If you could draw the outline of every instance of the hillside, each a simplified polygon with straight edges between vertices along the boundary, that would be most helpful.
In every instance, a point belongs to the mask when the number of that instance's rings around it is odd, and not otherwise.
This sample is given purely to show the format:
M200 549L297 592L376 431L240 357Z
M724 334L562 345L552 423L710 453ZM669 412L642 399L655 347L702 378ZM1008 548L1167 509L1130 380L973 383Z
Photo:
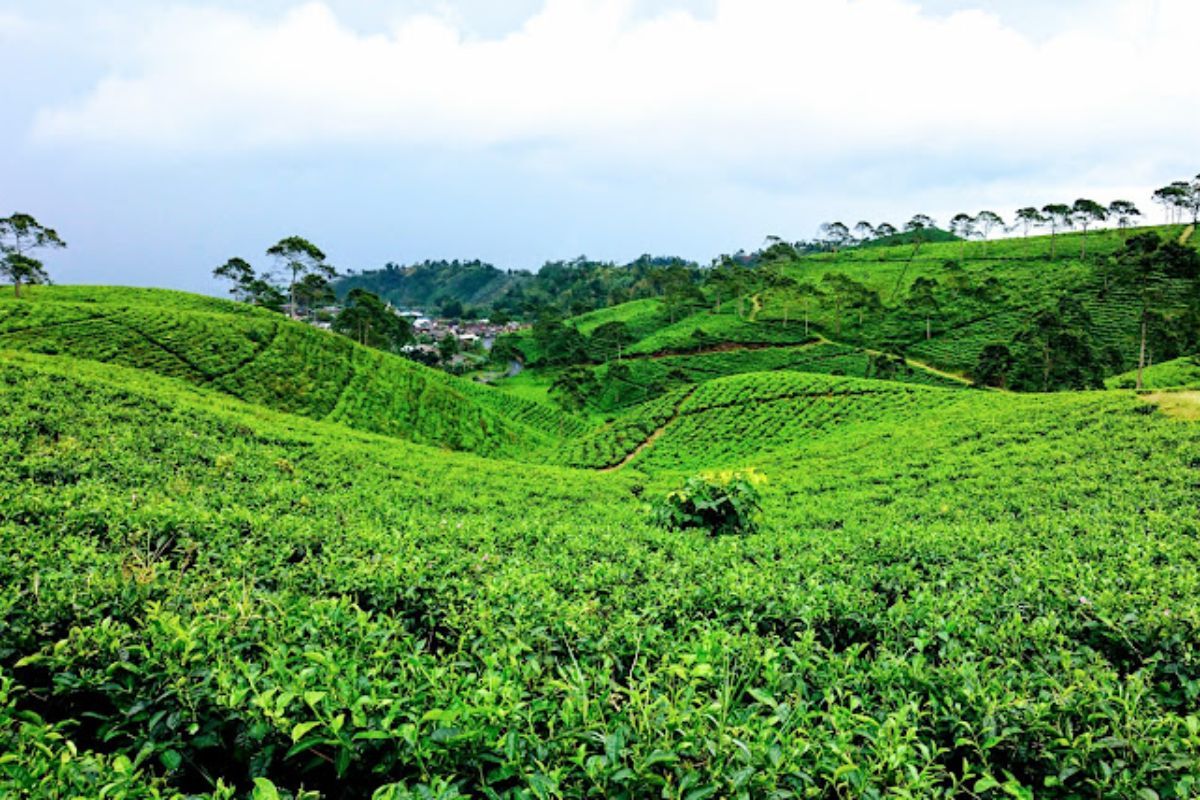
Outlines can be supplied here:
M28 300L0 299L0 348L83 358L153 371L160 375L181 378L266 407L423 443L497 456L522 457L553 447L560 438L580 432L582 423L556 409L516 398L379 351L363 348L352 341L243 304L153 290L77 287L39 287Z
M1167 419L1126 391L1019 396L784 372L723 377L663 399L630 464L606 473L521 465L427 447L242 402L206 383L62 354L0 353L0 582L0 795L151 797L246 797L256 781L308 798L678 796L1037 796L1184 797L1199 778L1200 548L1195 516L1200 437L1194 425ZM737 538L653 527L645 505L699 468L755 466L766 476L761 531Z
M704 300L683 313L670 313L663 299L650 298L606 308L566 321L583 335L582 347L598 385L589 403L600 412L657 396L677 385L698 383L712 376L779 368L945 385L970 380L984 349L993 344L1016 349L1015 339L1028 333L1041 311L1062 319L1061 302L1071 303L1070 324L1079 326L1092 360L1087 368L1107 378L1136 366L1139 344L1139 304L1133 288L1116 280L1115 255L1136 231L1090 231L1086 240L1078 233L985 242L952 241L927 244L877 245L774 261L730 279L741 282L741 290L724 288L710 271L703 286ZM1200 330L1194 324L1200 299L1195 280L1179 278L1165 282L1165 316L1149 328L1148 356L1153 363L1200 351ZM622 350L631 374L622 378L621 403L611 399L619 392L604 380L612 352L587 339L603 325L621 323L629 340ZM536 328L512 339L528 364L546 370ZM1150 228L1165 240L1198 241L1182 226ZM1080 388L1099 385L1097 378L1063 380ZM914 292L922 282L929 292L918 299ZM525 386L536 378L526 374L516 383Z
M343 297L356 287L366 289L401 307L416 307L432 312L452 302L483 317L500 313L513 317L524 316L543 306L554 306L570 313L577 314L654 294L653 273L665 267L681 265L695 267L679 258L643 256L625 265L594 261L581 257L568 261L548 262L535 272L520 270L503 270L481 261L429 261L408 266L390 264L379 270L368 270L340 278L333 284L338 296Z

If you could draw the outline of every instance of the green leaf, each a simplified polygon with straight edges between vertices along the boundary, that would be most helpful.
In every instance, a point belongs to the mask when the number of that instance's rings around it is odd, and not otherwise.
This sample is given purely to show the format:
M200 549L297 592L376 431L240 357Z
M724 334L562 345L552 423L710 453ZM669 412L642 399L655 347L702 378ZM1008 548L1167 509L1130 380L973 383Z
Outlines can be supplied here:
M297 742L309 732L321 723L318 721L311 721L296 724L291 731L291 736L293 743Z
M158 757L160 762L166 770L171 771L177 770L182 762L182 755L175 750L169 749L159 753Z
M254 779L254 789L251 796L251 800L280 800L280 796L274 784L267 778L260 777Z

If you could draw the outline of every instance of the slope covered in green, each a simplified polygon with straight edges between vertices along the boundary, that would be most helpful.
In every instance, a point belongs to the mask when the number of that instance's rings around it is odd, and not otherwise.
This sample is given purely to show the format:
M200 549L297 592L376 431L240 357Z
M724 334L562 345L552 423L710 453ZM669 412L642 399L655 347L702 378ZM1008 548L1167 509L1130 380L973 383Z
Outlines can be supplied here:
M759 264L749 271L752 285L731 297L729 288L702 287L707 299L672 321L663 302L650 298L605 309L567 321L586 335L605 322L624 322L634 341L623 350L631 356L704 354L728 345L789 347L804 344L817 334L843 348L848 360L858 360L858 367L833 367L846 375L872 376L871 355L879 351L911 358L910 369L924 365L969 378L986 346L998 344L1012 346L1014 338L1026 331L1041 311L1055 309L1064 297L1079 304L1086 319L1086 335L1099 369L1110 376L1135 367L1139 351L1140 303L1135 289L1118 279L1117 254L1134 231L1103 230L1087 234L1075 233L981 242L966 241L862 247ZM1198 337L1184 313L1197 306L1195 281L1173 279L1166 282L1162 306L1169 319L1152 328L1147 351L1152 363L1193 351ZM851 295L838 297L829 279L849 279L875 297L870 303ZM1187 231L1182 225L1153 228L1162 238L1177 240ZM521 341L535 367L541 351L528 333ZM918 280L932 287L928 298L919 303L913 289ZM654 380L647 378L633 396L652 396ZM795 285L816 287L820 294L812 297ZM765 368L748 360L743 373ZM850 359L852 348L862 357Z
M581 431L583 423L553 408L513 397L382 352L361 347L347 339L241 304L183 294L148 290L80 287L41 287L27 300L0 299L0 348L72 356L150 370L161 375L181 378L263 406L419 442L492 455L523 457L551 447L561 438Z
M922 797L1193 797L1200 778L1200 533L1196 519L1200 434L1124 391L1017 396L782 372L719 378L675 394L628 439L645 445L628 466L606 473L521 465L435 449L238 401L211 385L69 356L2 352L0 368L0 650L0 795L63 796L176 796L247 796L257 780L310 798L871 796ZM654 528L645 505L698 469L754 466L766 476L761 531L736 538Z

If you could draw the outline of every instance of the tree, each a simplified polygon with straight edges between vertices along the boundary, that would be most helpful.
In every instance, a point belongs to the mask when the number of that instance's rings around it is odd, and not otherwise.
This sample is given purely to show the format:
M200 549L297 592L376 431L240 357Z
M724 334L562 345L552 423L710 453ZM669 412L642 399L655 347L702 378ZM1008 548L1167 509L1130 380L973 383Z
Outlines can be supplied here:
M905 224L904 228L905 232L912 234L912 240L915 245L912 258L915 258L922 244L928 240L929 231L936 227L936 221L931 217L924 214L916 214Z
M963 213L959 213L952 218L950 222L950 231L960 238L960 260L965 260L965 248L967 240L973 237L975 233L976 220L968 214Z
M883 222L876 226L874 233L875 239L881 239L895 236L898 232L897 228L893 225L887 222Z
M20 298L20 288L22 284L39 284L48 281L48 276L41 261L27 255L13 252L6 254L0 262L0 273L9 279L13 285L16 298Z
M663 292L663 301L664 307L668 314L669 321L673 324L678 316L693 306L704 302L704 297L694 282L694 276L692 271L681 265L673 265L662 270L658 279Z
M980 353L973 371L972 376L976 385L1003 389L1007 387L1008 375L1014 364L1014 358L1008 347L1003 344L989 344L984 347Z
M864 220L857 223L854 227L854 232L857 239L861 242L869 241L877 236L876 230L869 222Z
M443 365L450 362L456 354L457 356L461 349L458 339L451 333L446 333L437 343L439 359Z
M48 275L41 261L29 255L33 251L41 249L64 249L66 244L55 230L44 226L31 215L18 212L0 220L0 272L13 282L15 296L19 298L22 283L40 283L48 280Z
M827 273L820 279L827 295L832 300L835 313L835 334L841 336L843 311L853 309L860 311L860 325L864 310L880 307L879 294L869 290L866 286L840 272L838 273Z
M362 288L355 288L348 293L344 307L331 325L334 331L353 339L363 345L390 352L397 352L413 339L411 324L397 314L377 295Z
M541 354L541 362L548 365L561 365L587 362L586 341L581 333L574 327L563 323L557 316L548 313L540 316L534 324L532 330L534 340Z
M1136 219L1141 217L1142 214L1135 204L1126 200L1115 200L1109 206L1108 211L1111 216L1116 218L1118 227L1123 233L1131 226Z
M931 327L931 318L939 312L940 306L935 293L939 285L936 280L923 276L915 279L909 291L909 307L915 313L925 318L925 337L927 341L932 338Z
M1000 228L1005 228L1005 220L997 213L989 210L984 210L979 212L975 219L977 231L984 241L986 250L992 229Z
M1073 222L1081 227L1083 233L1081 247L1080 260L1086 259L1086 248L1088 231L1091 224L1102 222L1108 218L1108 212L1105 207L1090 199L1080 198L1075 201L1071 211Z
M634 336L629 332L627 323L620 321L611 321L599 325L592 333L590 337L593 351L597 353L601 359L606 361L615 357L619 362L623 350L635 341Z
M642 388L633 383L631 368L625 363L620 361L609 364L604 373L605 394L612 393L614 403L620 405L623 390L629 387L636 388Z
M1129 238L1118 259L1120 280L1133 289L1138 299L1139 353L1135 389L1140 390L1143 386L1143 372L1147 362L1147 343L1152 321L1166 313L1169 296L1169 279L1181 279L1190 281L1195 285L1200 276L1200 253L1190 247L1174 242L1163 243L1155 232L1147 232Z
M1102 388L1104 372L1103 366L1093 348L1091 338L1092 321L1085 307L1073 297L1063 295L1054 307L1038 311L1025 328L1014 337L1012 345L1013 363L1010 380L1014 390L1050 392L1048 391Z
M450 319L461 319L464 315L464 310L462 302L454 298L448 298L441 303L440 314L443 318Z
M322 275L314 273L305 275L296 285L294 291L295 303L312 317L317 306L331 304L336 301L336 296L328 280Z
M844 223L840 222L824 223L819 227L819 233L823 241L836 252L853 238L849 229Z
M239 257L232 257L224 264L215 268L212 273L215 278L232 282L230 292L236 299L245 301L249 294L254 281L257 277L253 268L247 261Z
M1140 390L1143 386L1143 373L1146 363L1146 344L1150 316L1164 300L1166 275L1159 254L1161 241L1155 232L1147 232L1128 239L1118 260L1122 282L1133 288L1138 298L1139 354L1135 389Z
M1051 229L1052 241L1051 260L1056 260L1056 238L1060 229L1069 228L1072 217L1072 207L1065 204L1048 204L1041 209Z
M337 275L336 270L325 262L326 256L316 245L299 236L292 236L281 240L266 251L267 255L273 257L282 269L291 276L288 287L289 313L295 317L297 305L296 287L301 277L312 274L321 276L330 281Z
M1048 222L1046 218L1036 207L1026 207L1016 211L1016 216L1017 224L1021 226L1023 230L1023 237L1027 239L1031 229L1040 227Z
M810 333L810 319L812 303L826 296L825 292L818 286L809 282L797 282L790 290L799 300L802 306L804 314L804 331L807 337ZM786 319L786 305L785 307L785 321Z
M589 397L597 392L598 386L592 370L584 367L575 367L561 371L551 385L549 391L563 407L569 410L578 410L584 407Z

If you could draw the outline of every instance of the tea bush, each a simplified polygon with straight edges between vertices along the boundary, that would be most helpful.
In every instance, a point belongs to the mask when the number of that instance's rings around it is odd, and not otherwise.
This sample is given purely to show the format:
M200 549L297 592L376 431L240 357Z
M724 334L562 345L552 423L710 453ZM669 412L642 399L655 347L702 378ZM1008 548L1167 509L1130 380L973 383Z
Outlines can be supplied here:
M758 528L758 516L761 512L761 498L758 488L765 480L761 474L751 470L700 474L687 479L682 488L671 491L651 507L654 523L668 530L682 530L697 528L707 531L710 535L743 534L754 533Z

